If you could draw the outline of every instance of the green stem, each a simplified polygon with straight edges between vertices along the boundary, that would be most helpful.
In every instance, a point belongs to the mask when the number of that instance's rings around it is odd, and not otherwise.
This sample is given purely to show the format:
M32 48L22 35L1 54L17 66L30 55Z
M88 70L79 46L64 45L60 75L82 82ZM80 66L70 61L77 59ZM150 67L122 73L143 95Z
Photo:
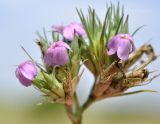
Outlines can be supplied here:
M87 100L83 105L81 108L81 113L82 113L96 100L94 98L90 96Z
M75 91L74 98L75 105L76 109L75 107L76 110L80 109L80 105L78 97Z
M84 111L93 103L94 103L95 99L92 95L92 93L95 87L97 79L97 78L96 76L91 90L88 98L84 104L82 106L80 110L80 112L82 115Z
M76 92L74 95L74 105L70 106L66 106L68 105L64 106L66 107L66 112L68 116L72 123L73 124L82 124L82 116L81 109L78 98ZM75 111L74 113L74 109L75 107Z
M76 109L74 114L73 112L73 106L66 106L66 108L67 114L70 119L72 123L73 124L82 124L82 118L83 112L96 100L92 97L89 97L87 101L80 107L79 107L74 108Z
M97 78L95 78L95 81L92 88L90 92L90 94L88 98L85 103L81 106L80 106L78 98L76 92L74 95L74 105L70 106L65 105L67 106L65 106L66 108L67 114L70 119L72 123L73 124L82 124L82 117L83 113L95 100L95 99L92 95L92 90L93 92L96 82ZM75 108L75 113L73 110L74 106Z
M67 114L69 119L71 120L72 124L76 124L74 123L76 120L76 119L72 111L72 107L70 106L65 105L66 111Z

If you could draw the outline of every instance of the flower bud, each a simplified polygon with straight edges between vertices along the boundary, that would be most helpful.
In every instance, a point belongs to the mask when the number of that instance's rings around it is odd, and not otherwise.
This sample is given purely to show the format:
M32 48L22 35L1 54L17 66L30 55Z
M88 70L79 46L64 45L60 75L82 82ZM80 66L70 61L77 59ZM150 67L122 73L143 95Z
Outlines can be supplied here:
M27 61L23 63L18 66L15 73L16 73L16 77L18 78L22 85L26 86L27 87L31 85L33 80L34 80L38 73L36 66L30 61Z
M124 60L124 61L128 59L130 53L134 51L135 47L134 49L133 39L132 36L131 36L128 34L119 34L115 36L109 41L107 48L108 47L107 53L108 55L112 55L116 53L117 51L117 55L119 59Z
M64 65L68 63L69 59L69 58L68 54L67 49L71 50L69 46L69 45L62 41L58 41L56 42L55 42L48 48L46 54L45 52L44 60L47 65L51 66L60 65Z

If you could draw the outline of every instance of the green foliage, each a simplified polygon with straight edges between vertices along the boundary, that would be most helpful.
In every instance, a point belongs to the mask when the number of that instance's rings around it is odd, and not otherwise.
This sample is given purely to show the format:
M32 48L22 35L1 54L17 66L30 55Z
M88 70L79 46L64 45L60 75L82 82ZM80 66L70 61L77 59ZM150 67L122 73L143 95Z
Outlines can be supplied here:
M38 31L37 33L38 39L37 37L36 41L37 44L40 48L43 56L46 51L49 45L49 44L46 34L45 29L43 29L43 32L44 36L42 36Z
M70 55L70 61L68 65L70 69L72 77L74 77L78 75L80 67L81 56L81 52L80 47L78 42L78 38L76 37L74 37L74 39L70 45L71 47L72 52L71 50Z
M33 82L34 86L35 86L41 91L47 95L49 97L54 98L52 99L64 98L65 94L64 96L63 83L58 82L57 78L55 76L55 71L52 72L52 74L48 74L42 71L39 71L38 75L36 77Z
M82 44L86 46L84 47L83 45L82 53L82 55L81 53L83 59L86 60L85 64L94 75L97 75L105 66L105 68L109 66L117 58L113 56L114 57L108 57L106 53L106 46L109 40L114 36L119 33L129 33L128 23L128 19L129 17L128 15L124 21L124 12L123 8L120 7L119 2L116 8L112 3L108 8L107 6L107 10L104 21L102 22L96 13L95 10L90 7L89 7L88 11L88 15L85 17L81 9L77 10L77 12L84 27L85 28L88 39L89 45L84 43L83 38L81 41Z

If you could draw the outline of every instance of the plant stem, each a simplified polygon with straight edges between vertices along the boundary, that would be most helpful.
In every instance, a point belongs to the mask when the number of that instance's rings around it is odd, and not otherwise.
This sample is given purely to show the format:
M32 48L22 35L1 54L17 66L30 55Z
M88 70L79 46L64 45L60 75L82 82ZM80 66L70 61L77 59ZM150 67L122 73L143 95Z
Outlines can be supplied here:
M73 124L76 124L74 123L76 119L72 111L72 110L71 106L69 106L65 105L66 111L67 114L69 119L70 119Z
M96 100L92 97L89 97L86 102L85 102L81 108L81 113L82 113Z
M81 108L81 113L83 113L95 100L95 99L92 95L92 93L95 87L97 79L97 78L96 76L91 90L88 98Z
M74 104L71 106L66 105L65 108L66 108L66 112L68 116L72 123L73 124L82 124L82 116L81 109L78 98L76 92L74 95Z
M68 105L64 106L66 107L66 111L68 116L72 123L73 124L82 124L82 119L83 113L95 100L96 99L92 96L92 92L95 86L97 78L96 77L93 85L93 86L91 90L88 98L85 103L81 106L80 106L78 98L76 92L74 95L74 105L70 106L66 106ZM74 110L75 108L75 112Z

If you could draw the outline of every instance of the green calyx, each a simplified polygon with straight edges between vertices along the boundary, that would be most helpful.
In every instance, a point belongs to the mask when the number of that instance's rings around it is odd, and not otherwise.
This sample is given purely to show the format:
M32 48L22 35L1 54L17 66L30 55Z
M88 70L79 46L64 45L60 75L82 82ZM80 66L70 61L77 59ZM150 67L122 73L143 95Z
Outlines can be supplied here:
M54 71L50 74L45 73L47 72L39 71L38 75L37 76L33 82L33 84L37 87L44 93L48 95L48 97L53 97L53 99L61 99L65 97L65 95L63 87L63 83L59 82L55 76L55 72Z

